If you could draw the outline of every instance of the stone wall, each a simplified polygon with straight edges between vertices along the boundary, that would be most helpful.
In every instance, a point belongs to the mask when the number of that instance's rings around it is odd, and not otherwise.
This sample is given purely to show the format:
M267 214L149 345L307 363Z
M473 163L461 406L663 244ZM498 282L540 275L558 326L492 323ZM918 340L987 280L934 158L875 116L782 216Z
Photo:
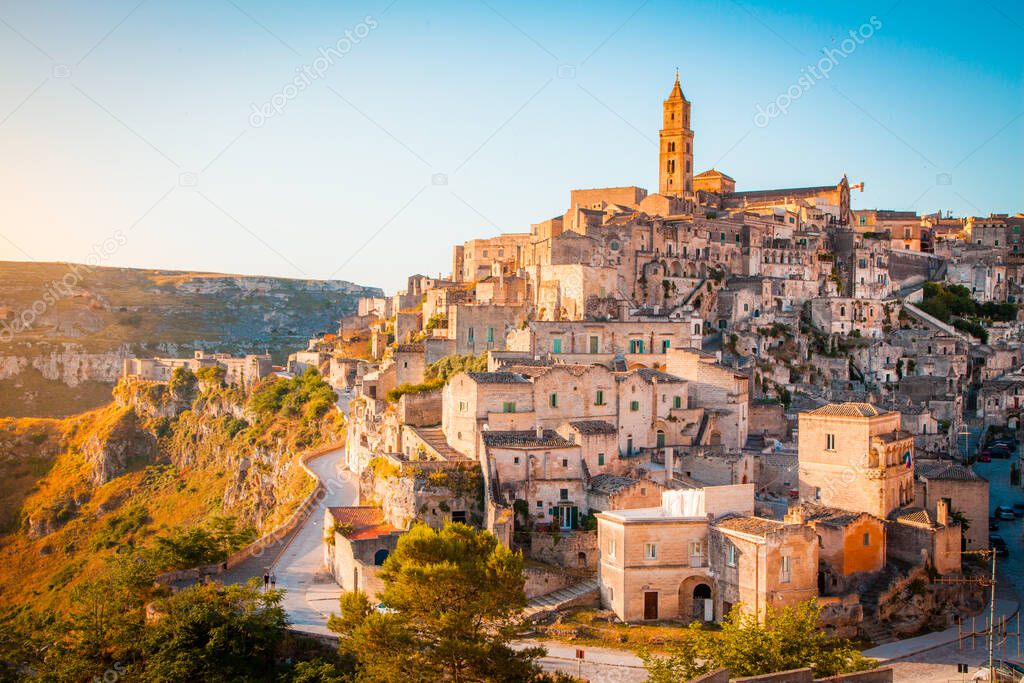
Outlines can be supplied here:
M527 600L551 593L571 585L575 582L575 577L558 567L537 563L529 563L524 566L525 590Z
M442 402L441 389L413 394L405 394L398 400L397 413L399 422L415 426L433 426L441 423L442 409Z
M568 535L562 535L535 533L531 535L530 546L528 556L534 559L567 568L578 568L590 570L596 570L598 561L597 542L597 532L576 531Z

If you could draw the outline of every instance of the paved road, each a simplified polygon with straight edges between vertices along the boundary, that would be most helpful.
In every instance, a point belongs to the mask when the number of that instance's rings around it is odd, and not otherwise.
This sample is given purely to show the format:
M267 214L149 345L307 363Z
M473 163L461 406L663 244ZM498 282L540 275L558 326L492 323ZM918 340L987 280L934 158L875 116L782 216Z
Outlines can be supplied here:
M327 634L326 621L329 615L338 611L338 599L341 591L325 567L323 551L323 523L326 507L331 506L345 506L358 504L358 485L354 474L338 468L344 461L344 449L337 449L306 463L320 478L328 491L271 566L277 578L277 587L285 589L284 606L293 625L304 631Z

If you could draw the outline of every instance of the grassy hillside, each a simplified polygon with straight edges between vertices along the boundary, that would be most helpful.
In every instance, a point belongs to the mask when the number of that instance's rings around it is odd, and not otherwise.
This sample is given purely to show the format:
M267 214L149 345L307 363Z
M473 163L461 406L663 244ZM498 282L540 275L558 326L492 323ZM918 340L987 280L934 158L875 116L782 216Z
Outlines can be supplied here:
M345 282L82 266L72 264L11 262L0 261L0 415L27 416L67 416L103 405L119 372L124 356L189 355L196 349L236 353L269 351L279 361L317 332L336 331L338 319L354 311L360 296L381 296L381 290Z
M191 379L170 386L151 383L119 383L115 402L91 412L62 420L8 419L0 421L0 457L7 485L0 490L0 606L62 607L76 584L109 570L110 557L226 515L237 518L237 527L253 535L276 527L309 494L313 485L297 463L297 455L306 449L342 440L343 418L333 407L334 394L314 372L294 380L270 379L248 394L219 384L217 378Z

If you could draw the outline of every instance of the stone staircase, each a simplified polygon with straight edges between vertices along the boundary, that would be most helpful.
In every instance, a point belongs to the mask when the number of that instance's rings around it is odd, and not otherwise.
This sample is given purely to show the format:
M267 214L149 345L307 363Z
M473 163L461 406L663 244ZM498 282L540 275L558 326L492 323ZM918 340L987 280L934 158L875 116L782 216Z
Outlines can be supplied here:
M414 427L413 430L419 437L443 459L448 461L461 460L466 459L463 455L459 453L448 444L441 427Z
M596 597L599 590L599 583L597 579L593 578L535 598L530 600L524 612L525 616L530 619L558 610L572 602L585 598L592 594Z

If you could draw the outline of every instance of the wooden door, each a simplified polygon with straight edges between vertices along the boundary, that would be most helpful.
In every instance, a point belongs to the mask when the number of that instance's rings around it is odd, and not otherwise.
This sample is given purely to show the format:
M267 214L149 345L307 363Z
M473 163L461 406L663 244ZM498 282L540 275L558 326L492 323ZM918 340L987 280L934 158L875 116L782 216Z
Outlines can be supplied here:
M658 617L658 592L644 592L644 620L656 620Z

